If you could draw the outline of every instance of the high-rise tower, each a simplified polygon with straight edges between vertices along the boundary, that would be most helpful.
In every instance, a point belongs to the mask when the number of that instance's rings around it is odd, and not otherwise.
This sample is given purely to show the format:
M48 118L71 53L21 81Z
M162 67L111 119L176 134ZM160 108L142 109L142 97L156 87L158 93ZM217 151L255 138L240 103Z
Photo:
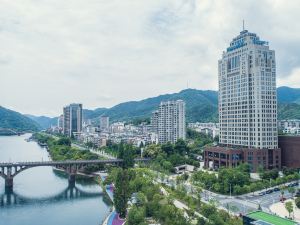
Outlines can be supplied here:
M219 93L219 111L220 133L220 144L237 146L273 149L278 147L277 126L277 105L276 82L276 72L275 51L269 49L268 42L262 41L255 33L251 33L244 29L238 36L234 38L218 63Z
M169 142L174 143L179 139L185 139L186 137L185 111L185 102L181 100L171 101L161 102L158 111L153 112L151 121L153 130L158 133L158 143L165 143Z
M65 107L64 106L63 113L64 122L63 125L63 133L66 135L71 137L74 132L81 132L82 130L82 104L71 104Z
M262 40L254 33L243 30L240 34L231 41L229 47L223 52L222 57L218 62L219 106L219 120L220 126L219 145L214 147L207 147L204 151L205 167L210 167L215 168L236 166L242 163L248 163L251 167L251 171L257 171L258 167L261 166L266 169L281 168L281 152L278 147L277 114L276 72L275 51L269 49L268 42Z

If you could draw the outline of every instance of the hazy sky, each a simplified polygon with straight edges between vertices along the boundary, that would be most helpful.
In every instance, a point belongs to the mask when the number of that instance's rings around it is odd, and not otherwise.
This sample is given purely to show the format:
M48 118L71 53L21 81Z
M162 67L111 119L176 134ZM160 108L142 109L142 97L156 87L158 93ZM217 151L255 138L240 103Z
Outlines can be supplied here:
M242 20L245 19L246 29L259 35L261 39L269 41L271 49L276 49L278 86L286 85L300 88L300 0L281 0L220 0L216 1L210 0L50 0L0 0L0 105L25 113L55 116L61 112L64 105L74 102L82 102L85 108L109 107L121 102L141 99L167 93L177 92L187 87L201 89L217 89L217 61L233 37L237 36L242 29Z

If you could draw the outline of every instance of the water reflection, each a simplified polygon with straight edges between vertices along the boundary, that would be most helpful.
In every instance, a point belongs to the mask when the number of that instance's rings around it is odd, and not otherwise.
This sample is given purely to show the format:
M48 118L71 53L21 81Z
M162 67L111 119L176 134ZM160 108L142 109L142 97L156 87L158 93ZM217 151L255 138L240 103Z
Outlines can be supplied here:
M99 225L104 219L110 211L110 203L107 195L103 194L101 187L95 183L94 179L77 177L75 186L68 186L68 176L64 172L56 170L50 167L37 167L26 170L19 174L14 179L14 190L5 194L4 179L0 177L0 225L70 225ZM11 161L37 161L48 158L48 153L34 142L27 142L23 139L30 135L23 136L0 137L0 161L4 162Z
M63 201L77 199L82 199L93 198L104 195L103 194L103 192L89 192L82 190L79 188L75 186L71 186L69 185L66 189L56 195L48 197L36 198L27 197L13 191L8 190L4 193L0 195L0 207L4 207L11 205L25 205L36 204L37 202L41 204L45 203L49 204L53 203L57 203L59 201Z

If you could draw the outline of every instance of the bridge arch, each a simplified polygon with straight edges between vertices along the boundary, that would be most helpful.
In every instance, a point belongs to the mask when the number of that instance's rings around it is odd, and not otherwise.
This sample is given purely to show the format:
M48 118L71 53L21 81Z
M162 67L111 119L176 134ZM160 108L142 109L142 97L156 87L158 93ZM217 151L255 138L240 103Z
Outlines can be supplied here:
M0 176L5 179L5 187L11 189L12 189L13 185L13 178L18 174L27 169L35 167L45 166L49 166L63 169L63 170L69 174L69 184L75 185L75 176L79 170L89 165L102 165L109 164L118 165L123 163L123 159L108 159L106 160L78 160L56 161L52 161L32 162L28 162L6 163L0 163ZM145 162L151 160L147 158L140 158L135 160L135 162Z

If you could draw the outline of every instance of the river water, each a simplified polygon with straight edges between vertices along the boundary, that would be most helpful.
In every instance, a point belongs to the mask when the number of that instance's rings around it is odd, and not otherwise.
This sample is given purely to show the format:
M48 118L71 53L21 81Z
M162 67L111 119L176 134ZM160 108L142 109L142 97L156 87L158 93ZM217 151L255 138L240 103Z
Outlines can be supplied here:
M50 167L39 167L28 169L17 175L14 179L13 193L5 193L4 179L0 177L0 225L99 225L105 218L109 212L109 203L103 194L100 186L91 180L81 179L77 181L75 187L68 187L68 181L67 177L64 173L54 170ZM39 146L36 142L28 142L24 140L30 136L30 134L26 134L21 136L0 136L0 162L16 162L49 160L47 151Z

